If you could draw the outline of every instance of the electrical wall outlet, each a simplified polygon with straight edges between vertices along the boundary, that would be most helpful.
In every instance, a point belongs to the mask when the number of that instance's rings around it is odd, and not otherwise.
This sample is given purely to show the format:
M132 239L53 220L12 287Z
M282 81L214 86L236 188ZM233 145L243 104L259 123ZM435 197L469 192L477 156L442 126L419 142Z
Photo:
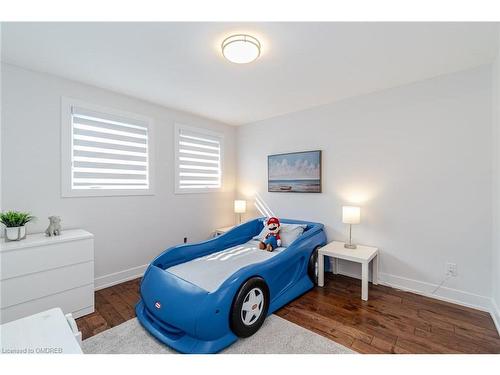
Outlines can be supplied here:
M446 263L446 274L447 276L456 277L457 275L457 264L453 263Z

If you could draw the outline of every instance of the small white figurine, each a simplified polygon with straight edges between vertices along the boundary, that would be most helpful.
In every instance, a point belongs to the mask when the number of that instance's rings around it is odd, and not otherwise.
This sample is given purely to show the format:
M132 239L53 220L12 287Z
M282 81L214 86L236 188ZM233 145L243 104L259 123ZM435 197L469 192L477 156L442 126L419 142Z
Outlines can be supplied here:
M50 223L48 227L44 233L48 236L55 236L60 235L61 228L60 224L61 220L59 216L52 216L48 217Z

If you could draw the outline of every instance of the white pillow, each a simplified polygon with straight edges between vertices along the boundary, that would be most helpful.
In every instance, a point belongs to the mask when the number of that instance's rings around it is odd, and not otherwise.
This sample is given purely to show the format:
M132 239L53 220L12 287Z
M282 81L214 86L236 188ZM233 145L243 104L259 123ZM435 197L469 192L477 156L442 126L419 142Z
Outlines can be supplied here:
M304 231L307 225L303 224L281 224L280 234L281 242L283 247L287 247L291 245Z
M257 236L253 237L253 239L261 241L263 241L268 232L267 227L265 224L265 222L263 222L264 227L263 228L259 234Z
M304 224L281 224L280 232L279 232L281 240L281 247L287 247L304 232L304 229L308 226ZM257 240L263 241L268 232L266 225L258 235L253 238Z

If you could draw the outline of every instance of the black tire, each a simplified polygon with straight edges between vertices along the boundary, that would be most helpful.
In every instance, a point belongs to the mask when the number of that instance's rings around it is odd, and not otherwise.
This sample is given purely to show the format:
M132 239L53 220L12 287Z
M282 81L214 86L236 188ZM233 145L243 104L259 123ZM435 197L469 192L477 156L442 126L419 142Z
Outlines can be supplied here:
M318 252L320 247L319 246L315 248L311 254L308 265L308 273L309 277L314 284L317 285L318 283Z
M262 325L267 315L269 304L269 290L267 285L263 279L259 277L253 277L245 282L240 288L233 301L230 314L230 326L233 332L239 337L248 337L257 332ZM257 316L249 316L248 321L245 323L243 319L247 317L248 312L243 311L243 305L246 301L248 304L250 297L255 296L259 298L258 292L262 297L262 304L259 303L255 309L258 309L259 315Z

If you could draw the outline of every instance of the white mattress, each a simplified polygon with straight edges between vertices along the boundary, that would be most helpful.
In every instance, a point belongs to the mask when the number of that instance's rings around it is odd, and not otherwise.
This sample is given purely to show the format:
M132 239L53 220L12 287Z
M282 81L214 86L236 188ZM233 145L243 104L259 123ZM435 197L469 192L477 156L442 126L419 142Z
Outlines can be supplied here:
M218 289L226 279L240 269L248 265L258 263L269 259L278 254L286 248L282 247L276 248L272 253L258 249L258 241L252 240L246 243L232 247L222 251L216 252L206 256L194 259L188 262L169 267L166 271L175 275L209 292L212 292Z

